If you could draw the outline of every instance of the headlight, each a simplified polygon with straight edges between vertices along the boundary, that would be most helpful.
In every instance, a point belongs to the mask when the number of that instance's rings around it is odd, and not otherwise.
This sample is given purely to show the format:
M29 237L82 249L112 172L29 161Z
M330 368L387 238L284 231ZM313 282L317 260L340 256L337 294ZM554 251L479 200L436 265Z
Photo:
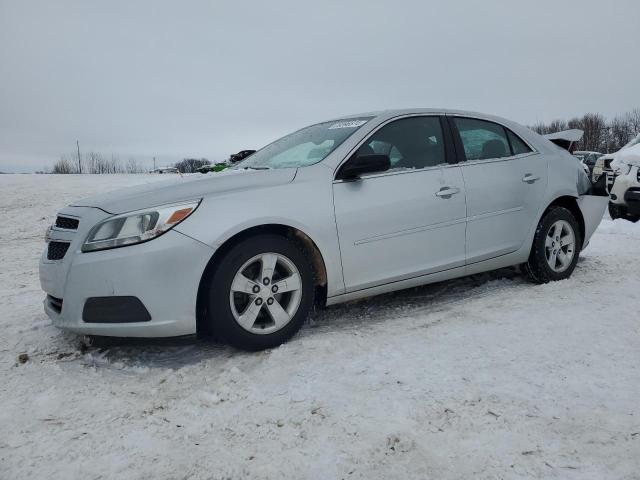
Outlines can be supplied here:
M82 247L82 252L87 252L126 246L145 242L161 235L183 221L196 209L200 201L190 203L158 207L137 211L111 217L92 228Z

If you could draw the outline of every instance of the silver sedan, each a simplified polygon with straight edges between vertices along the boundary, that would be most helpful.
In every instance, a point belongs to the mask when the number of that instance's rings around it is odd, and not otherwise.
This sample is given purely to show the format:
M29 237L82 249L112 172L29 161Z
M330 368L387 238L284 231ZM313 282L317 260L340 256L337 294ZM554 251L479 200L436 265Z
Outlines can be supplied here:
M522 265L527 276L536 283L569 278L583 249L602 218L608 198L597 193L573 156L530 130L505 119L470 112L414 109L362 114L315 124L276 140L227 171L127 189L81 200L61 210L50 231L40 265L41 286L46 293L45 311L59 327L84 334L118 336L173 336L197 333L212 334L242 349L270 348L285 341L297 332L313 308L513 265Z

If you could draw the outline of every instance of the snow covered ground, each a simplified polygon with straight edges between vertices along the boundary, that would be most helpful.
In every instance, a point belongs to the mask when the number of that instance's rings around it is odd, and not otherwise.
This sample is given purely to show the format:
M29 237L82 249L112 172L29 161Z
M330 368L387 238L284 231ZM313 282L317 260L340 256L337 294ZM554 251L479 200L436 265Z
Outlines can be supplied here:
M36 269L46 227L53 221L56 210L76 198L130 184L160 180L164 176L66 176L0 175L0 479L43 478L52 479L367 478L495 479L499 478L640 479L640 224L605 218L570 280L539 286L527 283L511 269L420 288L331 308L321 313L289 343L277 349L251 354L189 339L142 341L108 340L86 346L82 338L56 330L43 313ZM21 352L29 356L25 364L18 361Z

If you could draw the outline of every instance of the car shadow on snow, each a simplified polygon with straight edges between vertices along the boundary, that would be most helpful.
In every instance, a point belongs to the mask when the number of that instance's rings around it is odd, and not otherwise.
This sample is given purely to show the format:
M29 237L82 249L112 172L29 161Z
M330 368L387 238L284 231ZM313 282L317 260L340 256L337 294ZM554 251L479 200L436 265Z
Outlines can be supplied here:
M481 296L494 294L506 288L518 288L527 282L516 268L505 268L498 270L380 295L330 307L317 311L294 339L329 332L353 330L365 325L390 321L394 319L445 311L457 303ZM82 360L94 366L108 367L116 364L125 366L157 368L180 368L214 358L222 360L239 355L256 355L242 352L210 339L201 339L194 336L168 338L142 338L86 337L81 346Z

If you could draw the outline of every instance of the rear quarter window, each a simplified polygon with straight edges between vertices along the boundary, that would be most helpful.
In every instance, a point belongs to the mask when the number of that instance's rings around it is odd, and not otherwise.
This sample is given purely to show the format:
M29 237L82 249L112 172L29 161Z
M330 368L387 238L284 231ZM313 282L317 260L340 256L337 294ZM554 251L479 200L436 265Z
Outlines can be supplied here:
M511 131L507 129L507 134L512 148L513 154L516 155L528 153L532 151L530 147L518 136Z

